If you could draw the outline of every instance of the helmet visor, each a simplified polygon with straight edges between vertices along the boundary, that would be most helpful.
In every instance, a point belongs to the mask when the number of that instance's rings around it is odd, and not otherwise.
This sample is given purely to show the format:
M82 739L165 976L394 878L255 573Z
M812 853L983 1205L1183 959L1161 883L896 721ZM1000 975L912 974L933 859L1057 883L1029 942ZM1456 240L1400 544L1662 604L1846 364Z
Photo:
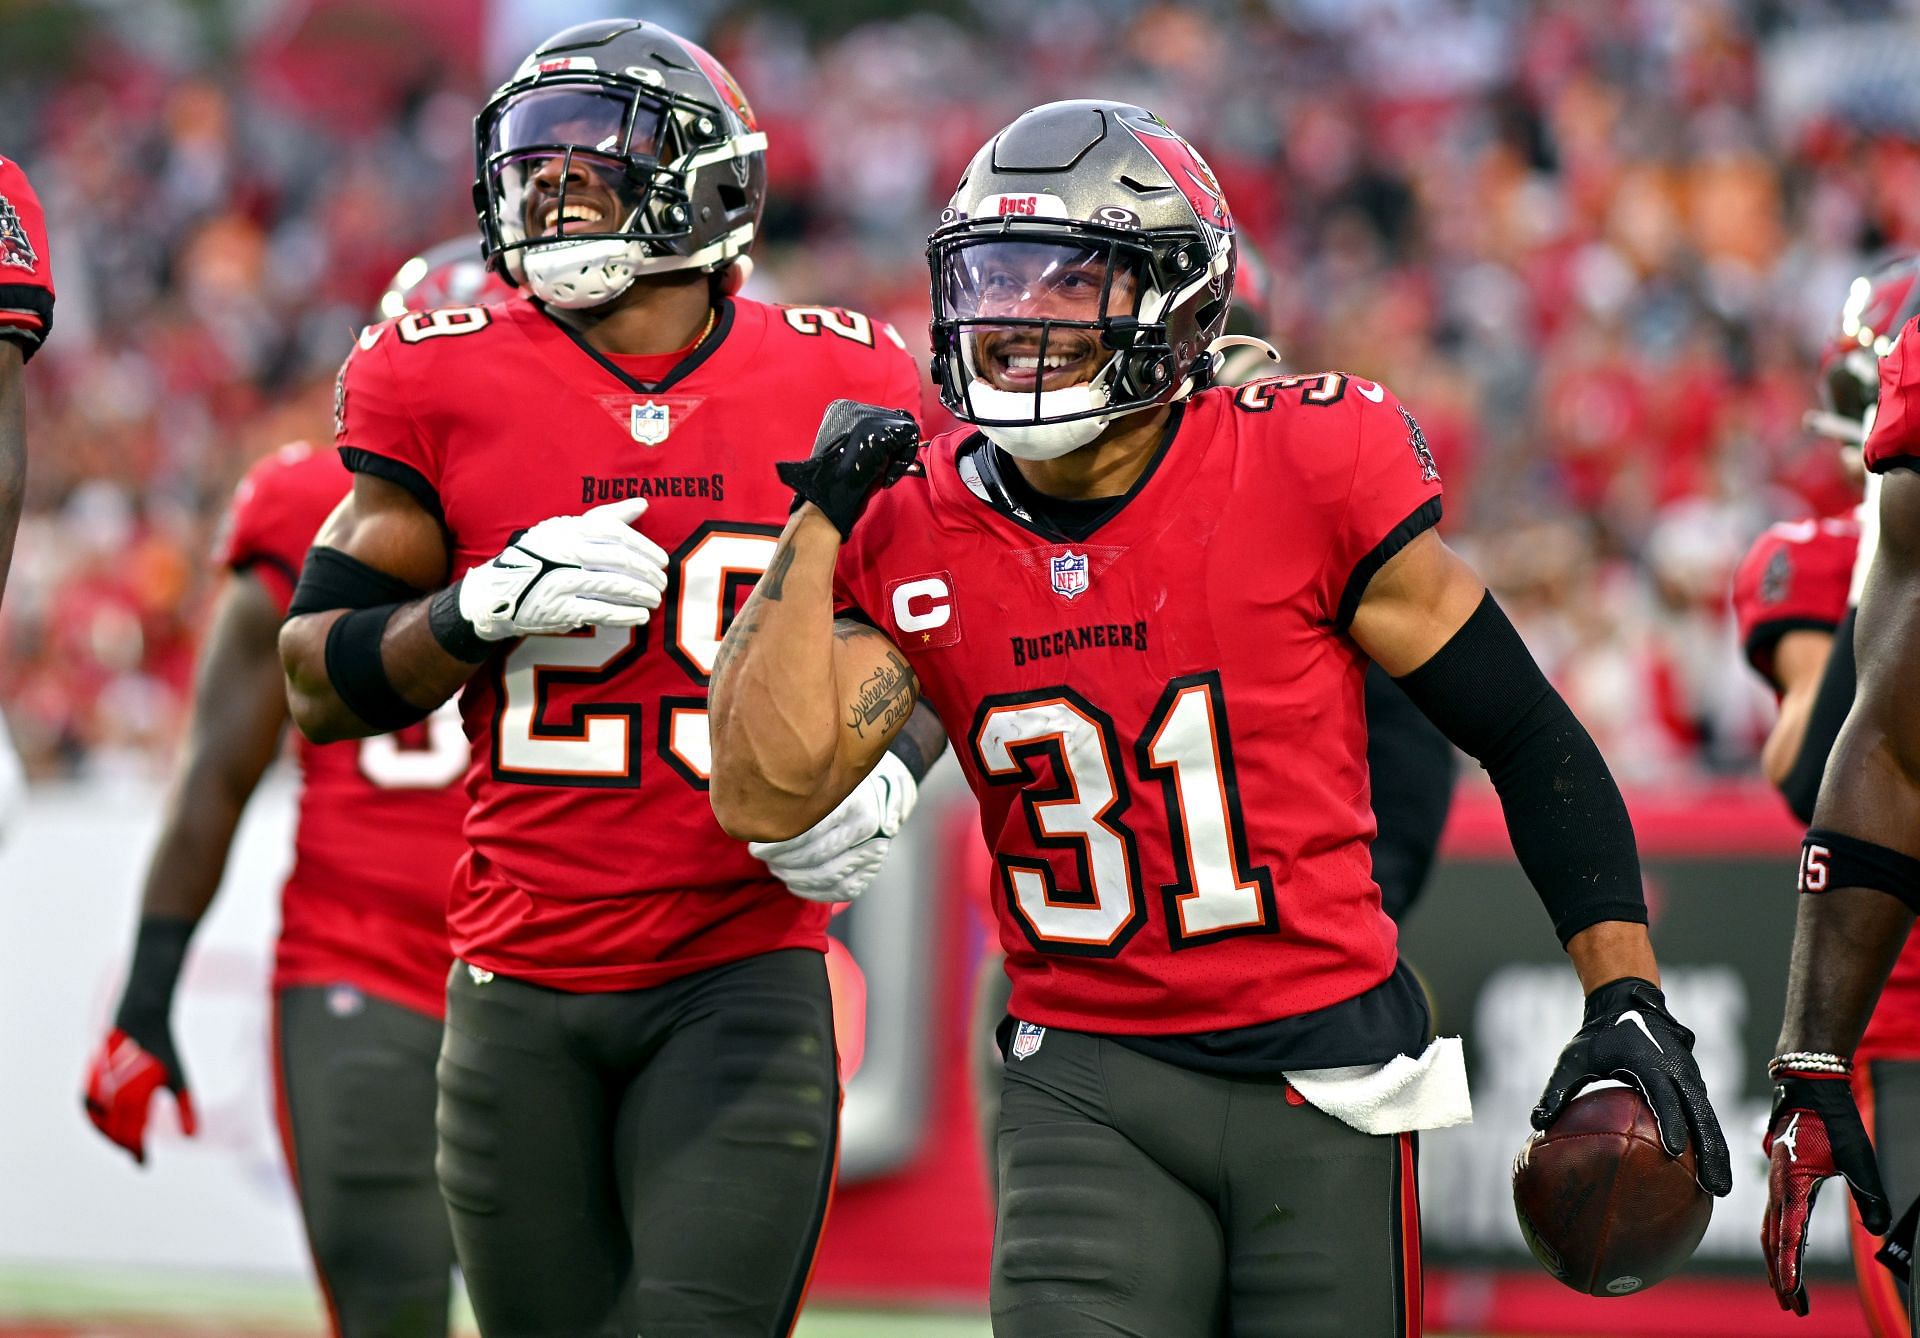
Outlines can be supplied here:
M533 148L563 149L569 147L609 157L658 158L665 107L629 94L588 87L557 86L531 89L506 99L494 114L487 149L489 155L517 153Z
M981 239L947 247L940 265L940 316L953 325L968 372L997 390L1027 393L1050 391L1090 382L1111 362L1117 349L1106 337L1108 321L1135 317L1142 291L1140 255L1107 243L1064 240Z

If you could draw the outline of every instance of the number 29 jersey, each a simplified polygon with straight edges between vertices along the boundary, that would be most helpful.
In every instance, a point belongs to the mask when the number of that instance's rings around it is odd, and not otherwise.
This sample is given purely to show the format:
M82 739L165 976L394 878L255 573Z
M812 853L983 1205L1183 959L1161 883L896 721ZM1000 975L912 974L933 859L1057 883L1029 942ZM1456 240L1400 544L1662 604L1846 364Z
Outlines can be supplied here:
M911 409L919 402L919 372L891 330L854 312L726 300L709 335L683 359L625 359L598 353L529 299L414 314L368 329L341 372L337 440L347 467L397 483L445 523L454 578L495 556L516 533L546 518L636 496L650 501L637 527L670 554L668 587L648 626L525 638L502 646L463 691L462 711L472 751L466 857L455 876L447 923L455 955L484 969L574 992L634 989L780 947L824 948L828 908L794 897L715 822L708 800L707 685L722 634L772 554L792 497L775 475L775 462L806 457L827 404L842 396Z
M1372 573L1441 515L1438 475L1417 424L1382 387L1337 373L1204 391L1177 407L1161 452L1122 504L1081 540L1065 542L994 485L993 471L1014 466L967 431L939 436L922 453L922 469L875 498L836 567L836 602L884 630L907 658L946 726L976 797L997 873L993 898L1013 986L1011 1013L1025 1021L1117 1035L1187 1035L1255 1026L1332 1007L1382 984L1397 966L1396 932L1372 880L1362 652L1344 631Z

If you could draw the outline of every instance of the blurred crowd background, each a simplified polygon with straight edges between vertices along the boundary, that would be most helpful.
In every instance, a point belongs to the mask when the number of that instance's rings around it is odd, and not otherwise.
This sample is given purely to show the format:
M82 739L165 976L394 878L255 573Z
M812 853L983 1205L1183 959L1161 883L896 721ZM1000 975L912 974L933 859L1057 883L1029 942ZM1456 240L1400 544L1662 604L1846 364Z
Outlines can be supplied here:
M1480 565L1623 779L1665 786L1750 768L1773 708L1740 662L1727 607L1727 579L1748 541L1770 520L1846 510L1854 501L1833 451L1802 433L1817 352L1854 275L1887 250L1920 247L1920 27L1905 5L1858 0L1529 3L1524 0L1024 0L555 3L551 0L0 1L0 152L23 160L47 207L59 294L55 336L30 373L31 498L0 631L0 694L31 771L40 777L149 773L164 766L183 721L195 632L219 579L208 558L230 490L250 461L288 440L328 438L332 377L397 265L428 244L471 233L472 114L538 38L566 23L623 11L658 20L704 42L735 72L769 132L771 193L752 296L857 307L894 322L925 361L926 273L920 247L954 179L985 135L1033 103L1078 95L1129 98L1155 109L1211 158L1241 226L1269 261L1273 337L1295 370L1338 367L1387 382L1418 414L1448 482L1446 536Z

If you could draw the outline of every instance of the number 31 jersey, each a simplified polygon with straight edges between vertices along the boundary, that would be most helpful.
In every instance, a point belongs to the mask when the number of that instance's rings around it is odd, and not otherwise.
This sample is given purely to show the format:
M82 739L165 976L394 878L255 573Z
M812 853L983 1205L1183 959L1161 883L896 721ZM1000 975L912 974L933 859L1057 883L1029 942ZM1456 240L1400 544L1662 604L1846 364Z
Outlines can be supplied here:
M459 783L467 768L465 743L456 712L444 707L425 722L394 734L324 745L298 739L298 757L302 778L293 867L283 889L274 988L349 983L380 999L435 1017L442 1016L450 954L445 926L447 894L455 866L466 849L459 830L468 803ZM332 451L316 452L304 444L284 448L255 465L242 481L224 527L219 556L222 565L254 576L284 614L291 599L301 562L318 529L351 488L351 478Z
M1334 1006L1382 984L1397 965L1396 935L1372 879L1362 653L1344 631L1372 573L1441 515L1438 475L1417 424L1374 383L1330 373L1203 391L1176 409L1165 446L1126 500L1082 540L1066 542L1027 515L992 476L1014 464L967 431L938 437L923 451L922 469L876 497L839 559L836 600L884 630L905 655L946 726L977 798L996 867L995 902L1019 1019L1120 1035L1183 1035L1253 1026Z
M635 496L650 500L637 527L670 554L668 587L648 626L525 638L502 646L465 689L461 706L472 751L467 857L455 878L448 925L455 953L470 964L559 989L590 991L640 988L760 952L798 945L824 951L828 907L795 898L715 822L708 800L707 683L722 634L771 555L792 497L775 475L775 462L806 457L827 404L840 396L911 409L919 403L919 372L891 330L854 312L726 300L709 335L684 358L620 358L599 353L530 300L414 314L368 329L341 372L337 440L348 467L398 483L446 525L454 578L495 556L516 533L548 518Z

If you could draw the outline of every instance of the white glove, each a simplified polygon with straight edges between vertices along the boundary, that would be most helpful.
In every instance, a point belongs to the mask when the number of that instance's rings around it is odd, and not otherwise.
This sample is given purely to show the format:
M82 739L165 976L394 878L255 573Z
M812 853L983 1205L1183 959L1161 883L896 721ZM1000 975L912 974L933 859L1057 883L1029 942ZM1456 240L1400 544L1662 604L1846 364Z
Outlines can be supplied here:
M482 640L499 641L530 635L565 633L586 625L639 626L660 603L667 581L667 553L631 526L649 506L644 497L598 506L581 515L556 516L540 522L513 541L494 559L468 572L459 583L458 609Z
M889 751L833 812L803 834L783 842L750 842L748 852L763 862L795 895L816 902L839 903L855 901L873 881L889 849L891 838L898 834L917 801L917 785L907 765Z

